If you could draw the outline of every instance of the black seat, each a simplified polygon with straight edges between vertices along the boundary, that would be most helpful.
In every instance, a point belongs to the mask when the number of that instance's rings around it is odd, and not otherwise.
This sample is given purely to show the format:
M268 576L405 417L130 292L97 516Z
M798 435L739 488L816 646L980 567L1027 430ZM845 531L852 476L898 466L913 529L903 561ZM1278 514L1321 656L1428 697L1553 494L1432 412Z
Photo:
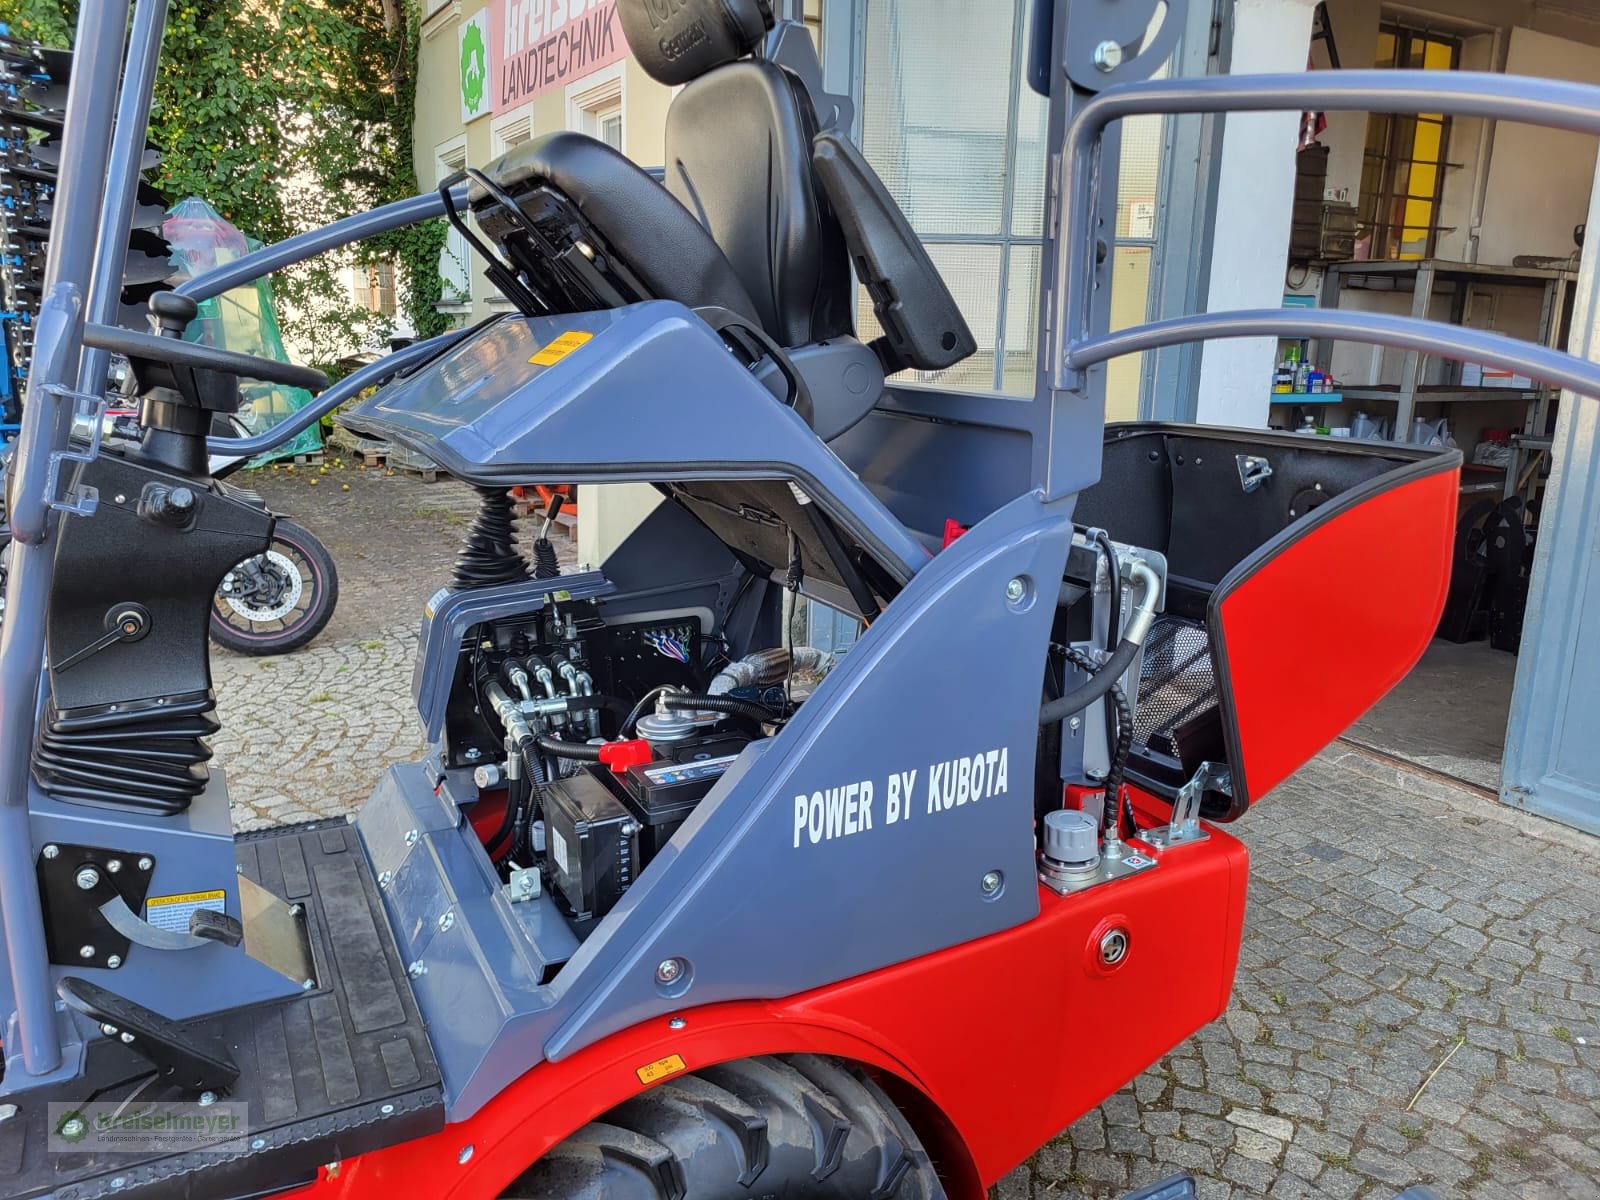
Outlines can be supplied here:
M577 267L580 242L605 256L600 269L622 273L620 303L650 298L675 300L690 307L718 306L759 322L762 314L712 236L655 179L605 143L579 133L555 132L522 143L488 166L483 175L515 198L522 216L546 239L549 249L530 245L534 234L516 214L494 204L485 183L475 180L469 192L469 206L478 211L484 232L501 245L532 287L548 286L548 265L539 260L552 257ZM546 296L546 307L555 312L594 306L581 297L566 305L562 297Z
M485 233L502 247L512 269L495 277L507 294L533 311L568 312L659 298L728 310L786 353L811 392L813 425L830 438L864 416L881 394L884 374L908 367L940 370L972 354L976 343L932 262L882 183L841 130L820 127L812 89L820 94L820 74L808 36L799 30L779 63L759 55L774 20L767 0L618 0L618 13L636 60L656 81L681 89L667 113L665 187L607 145L575 133L555 133L521 144L474 176L469 200ZM885 333L868 350L855 340L853 262Z
M727 64L684 86L669 110L665 132L667 189L711 232L754 300L765 329L784 346L800 345L854 333L854 320L849 258L841 227L811 170L812 144L818 131L812 103L793 74L770 62L748 59Z

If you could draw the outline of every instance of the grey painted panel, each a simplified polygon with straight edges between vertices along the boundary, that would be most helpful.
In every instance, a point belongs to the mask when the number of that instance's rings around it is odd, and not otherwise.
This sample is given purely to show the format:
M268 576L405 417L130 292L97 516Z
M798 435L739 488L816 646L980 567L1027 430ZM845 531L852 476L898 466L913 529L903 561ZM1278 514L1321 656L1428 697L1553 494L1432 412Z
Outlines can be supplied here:
M787 995L1010 927L1037 913L1032 827L1039 674L1072 529L1064 505L1044 506L1030 493L994 514L933 560L865 633L783 731L760 750L747 749L555 983L574 1003L545 1049L557 1059L651 1015L722 1000ZM970 803L930 807L930 785L942 762L990 752L984 789L1004 763L1005 789ZM816 795L867 780L873 787L872 827L814 842ZM692 977L687 989L662 989L655 980L656 964L673 956L688 961ZM916 771L904 818L890 823L886 816L900 785L891 775ZM989 870L1002 870L1008 882L999 895L985 899L979 881ZM1025 603L1010 604L1005 589L1013 577L1029 581Z
M737 362L712 329L681 305L667 301L651 301L617 309L549 318L508 318L494 324L410 377L383 390L342 419L348 426L415 448L468 482L592 482L712 479L795 479L816 502L899 577L908 579L927 559L922 547L790 407L780 402ZM590 337L549 366L529 360L569 332Z
M213 768L207 788L184 813L166 817L63 803L35 790L29 801L35 849L50 843L89 845L126 851L127 870L135 870L138 857L145 854L156 860L148 893L150 897L218 890L225 892L225 912L238 919L241 915L228 795L223 771ZM114 970L67 965L51 967L52 979L76 974L176 1020L300 993L300 985L252 959L242 946L231 947L215 943L196 949L166 951L131 945L122 967Z
M1600 835L1600 669L1600 575L1594 568L1600 553L1600 407L1564 391L1553 437L1553 467L1544 499L1503 760L1501 798L1506 802ZM1572 320L1571 349L1592 362L1600 362L1600 266L1594 241L1584 247ZM1600 221L1600 189L1591 195L1590 221Z
M468 823L446 817L422 767L396 768L362 810L357 826L376 873L394 872L383 897L403 950L426 967L412 981L445 1075L452 1120L466 1118L515 1078L547 1057L560 1057L646 1017L719 1000L788 995L1014 926L1037 914L1032 826L1039 673L1071 533L1069 508L1028 494L1001 509L931 561L901 592L778 736L751 745L615 908L547 985L536 984L542 967L573 954L564 923L508 903ZM979 799L950 776L949 805L928 809L930 769L983 755ZM813 844L810 796L858 784L850 819L836 800L833 837L824 812ZM653 982L659 958L682 955L692 964L688 989L666 994ZM898 821L889 822L890 774L917 772ZM987 900L979 881L994 869L1008 882ZM1025 600L1012 604L1005 593L1013 577L1029 581ZM861 818L861 782L871 781L870 826ZM805 826L796 829L796 797L804 797Z

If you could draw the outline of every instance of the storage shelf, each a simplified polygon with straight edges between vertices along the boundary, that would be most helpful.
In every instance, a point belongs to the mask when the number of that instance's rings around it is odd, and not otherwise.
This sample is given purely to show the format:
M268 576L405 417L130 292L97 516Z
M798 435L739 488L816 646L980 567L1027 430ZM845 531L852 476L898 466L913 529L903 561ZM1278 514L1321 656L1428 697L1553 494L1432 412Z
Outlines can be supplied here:
M1487 284L1538 286L1557 280L1574 280L1577 275L1576 267L1525 267L1467 263L1433 259L1429 260L1395 260L1349 261L1331 264L1328 271L1339 276L1342 286L1360 290L1409 291L1415 276L1424 268L1429 269L1437 280L1447 282L1463 280Z
M1538 397L1542 389L1523 389L1507 387L1466 387L1446 385L1430 385L1417 388L1413 397L1417 402L1427 401L1449 403L1487 401L1527 401ZM1345 386L1341 391L1346 398L1354 400L1398 402L1401 398L1401 388L1393 385Z
M1269 401L1273 404L1330 404L1342 402L1344 396L1342 392L1322 393L1279 393L1273 392Z

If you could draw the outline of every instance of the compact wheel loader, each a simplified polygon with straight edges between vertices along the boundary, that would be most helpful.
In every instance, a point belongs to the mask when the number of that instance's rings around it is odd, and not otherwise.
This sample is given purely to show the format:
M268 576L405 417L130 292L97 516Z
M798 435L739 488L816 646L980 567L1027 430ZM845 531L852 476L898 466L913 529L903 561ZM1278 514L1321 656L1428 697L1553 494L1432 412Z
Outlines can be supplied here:
M664 179L575 133L545 135L426 194L263 249L149 299L152 333L117 327L116 296L160 40L163 0L83 0L24 423L5 479L13 537L0 656L0 893L4 942L0 1190L9 1197L502 1196L535 1198L976 1197L1041 1144L1226 1008L1245 915L1247 854L1226 828L1394 684L1425 647L1445 595L1460 457L1456 451L1180 425L1103 426L1106 360L1201 338L1319 333L1473 359L1596 395L1600 371L1582 360L1480 333L1376 314L1265 310L1202 315L1107 333L1117 120L1140 112L1335 109L1470 113L1600 133L1600 89L1546 81L1399 71L1150 81L1183 24L1176 3L1151 33L1152 0L1039 0L1028 74L1052 105L1037 386L1029 401L903 383L962 361L977 343L905 217L849 138L850 102L825 91L808 37L759 0L618 0L638 64L673 87ZM411 689L430 750L391 768L354 818L234 835L216 732L206 621L222 573L268 545L275 519L256 498L208 475L208 450L250 455L350 401L345 423L428 456L482 496L454 572L425 605ZM309 256L440 214L460 229L515 312L399 351L343 380L182 340L199 301ZM651 483L661 503L598 567L571 572L518 552L508 490L517 485ZM313 388L320 400L266 436L208 445L245 377ZM97 445L109 355L127 359L143 435L130 447ZM859 636L816 647L797 615L814 603ZM1294 627L1335 623L1365 630L1359 646L1291 640Z

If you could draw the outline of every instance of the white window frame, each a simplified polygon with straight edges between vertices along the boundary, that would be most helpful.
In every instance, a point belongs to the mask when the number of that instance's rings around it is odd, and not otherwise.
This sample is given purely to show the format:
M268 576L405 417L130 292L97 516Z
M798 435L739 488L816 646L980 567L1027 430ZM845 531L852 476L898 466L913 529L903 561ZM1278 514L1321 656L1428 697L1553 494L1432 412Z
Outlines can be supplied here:
M601 135L601 121L613 112L619 117L621 129L621 152L627 154L627 99L625 83L626 63L626 59L597 70L566 86L565 93L568 129L600 139Z
M470 313L473 297L472 252L465 239L454 227L449 227L444 253L459 259L462 283L466 294L463 298L456 300L441 299L436 306L438 311L451 314ZM468 164L467 139L464 133L437 145L434 150L435 164L435 184ZM447 274L441 261L440 274L445 284L452 287L456 281Z
M491 158L497 158L515 146L531 139L534 135L533 110L531 103L492 119L490 129Z

